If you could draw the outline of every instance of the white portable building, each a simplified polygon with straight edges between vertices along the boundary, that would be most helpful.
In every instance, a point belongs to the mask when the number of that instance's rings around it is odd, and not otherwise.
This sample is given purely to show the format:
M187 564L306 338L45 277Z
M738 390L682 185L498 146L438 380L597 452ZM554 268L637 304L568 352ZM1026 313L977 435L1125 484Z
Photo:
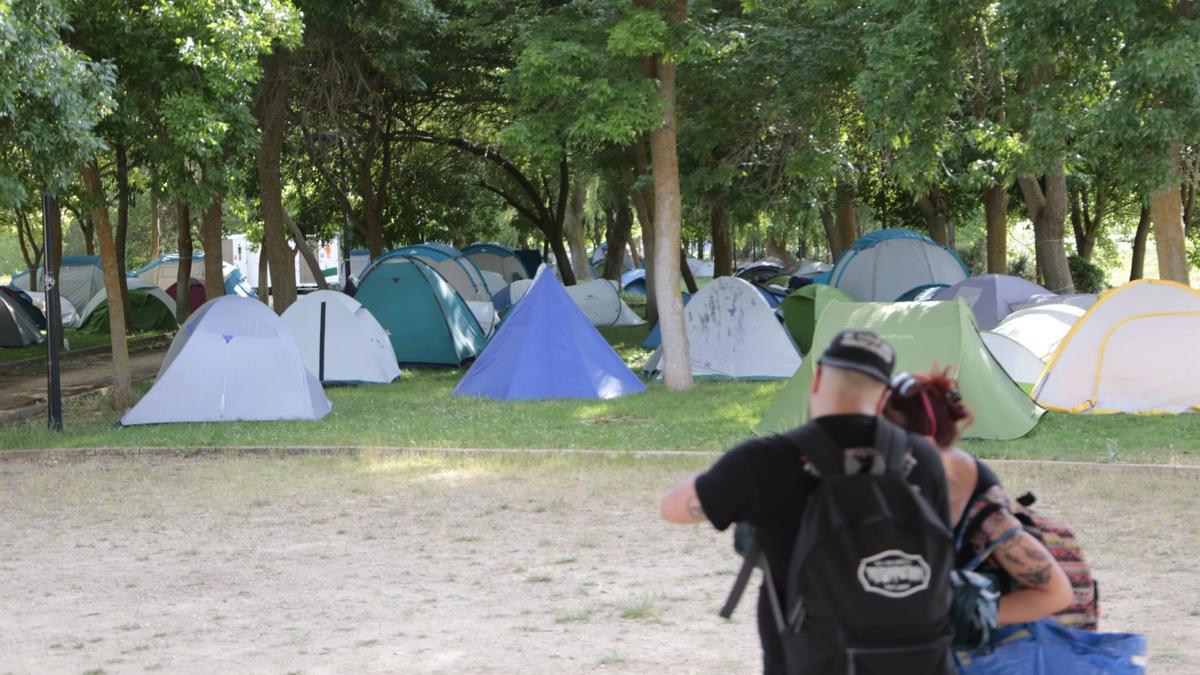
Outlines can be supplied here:
M718 379L775 379L790 378L801 365L801 356L790 336L776 317L774 310L753 285L735 277L718 277L694 295L685 307L685 321L692 367L694 376ZM645 365L646 372L659 372L662 352L661 344Z
M613 281L605 279L597 279L565 288L567 293L594 326L624 326L641 325L645 323L621 298L616 285ZM520 300L534 282L528 279L518 279L509 286L509 302L514 305Z
M315 375L308 371L294 339L280 318L258 300L227 295L208 301L197 310L176 334L152 388L121 420L122 425L249 420L284 420L317 419L325 416L332 407Z
M323 383L390 383L401 376L388 336L374 316L355 299L343 293L329 290L320 290L303 296L286 310L281 318L293 337L306 367Z

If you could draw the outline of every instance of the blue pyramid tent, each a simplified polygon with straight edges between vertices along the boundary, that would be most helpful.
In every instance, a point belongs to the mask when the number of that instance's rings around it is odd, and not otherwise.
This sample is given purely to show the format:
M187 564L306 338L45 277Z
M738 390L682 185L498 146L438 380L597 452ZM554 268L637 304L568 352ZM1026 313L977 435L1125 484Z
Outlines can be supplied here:
M500 400L557 399L565 398L608 399L627 394L645 392L645 387L605 340L576 305L558 280L553 269L547 266L539 273L530 289L503 322L500 329L451 394L457 396L475 396Z

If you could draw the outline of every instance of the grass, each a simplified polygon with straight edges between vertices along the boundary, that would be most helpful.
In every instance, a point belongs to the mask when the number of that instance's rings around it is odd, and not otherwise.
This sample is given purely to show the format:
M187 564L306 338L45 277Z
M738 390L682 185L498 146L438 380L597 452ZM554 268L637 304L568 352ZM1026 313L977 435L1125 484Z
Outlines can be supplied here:
M602 401L561 400L507 403L449 395L465 370L408 370L403 379L391 385L328 389L334 411L322 420L252 423L189 424L118 428L107 397L99 395L67 406L65 431L57 434L47 431L39 418L0 427L0 450L49 447L146 446L196 447L225 445L492 448L550 448L630 451L671 450L722 451L745 439L782 387L782 382L702 382L687 392L669 392L658 383L649 383L647 394ZM1200 415L1154 416L1098 416L1047 414L1032 433L1014 441L966 441L965 448L985 458L1000 458L1200 464ZM601 329L624 360L637 370L651 352L640 346L648 326ZM150 386L144 383L138 387L139 395Z

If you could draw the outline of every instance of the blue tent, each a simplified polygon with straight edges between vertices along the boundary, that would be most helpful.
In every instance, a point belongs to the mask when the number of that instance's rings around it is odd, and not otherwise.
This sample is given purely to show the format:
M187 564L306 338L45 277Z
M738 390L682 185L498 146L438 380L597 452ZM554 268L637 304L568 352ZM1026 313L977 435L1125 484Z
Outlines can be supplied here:
M646 295L646 290L645 277L646 271L643 267L625 272L621 275L621 285L623 292L635 295Z
M559 399L565 398L608 399L631 393L643 393L646 388L579 309L558 280L553 269L543 269L521 301L506 318L498 332L453 391L454 396L475 396L500 400Z

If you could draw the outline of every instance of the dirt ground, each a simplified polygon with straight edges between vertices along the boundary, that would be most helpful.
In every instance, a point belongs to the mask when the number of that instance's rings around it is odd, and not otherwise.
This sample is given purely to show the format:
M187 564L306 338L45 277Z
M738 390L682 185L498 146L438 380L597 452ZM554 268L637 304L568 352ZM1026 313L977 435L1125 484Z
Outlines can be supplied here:
M226 457L189 460L99 460L55 466L7 461L0 468L0 673L138 673L593 672L745 673L759 667L751 594L729 624L715 615L738 565L728 536L704 527L670 527L657 520L657 496L675 479L708 463L692 459L496 458L421 456L352 459L309 456L284 459ZM1033 488L1049 510L1076 527L1101 582L1105 629L1148 632L1154 673L1200 673L1199 539L1182 536L1200 507L1200 476L1190 473L1001 466L999 471L1013 492Z
M12 369L16 372L6 373L4 367L0 365L0 421L16 418L31 409L45 409L47 394L47 377L44 370L33 371ZM109 386L112 382L111 358L107 352L82 357L63 362L61 372L62 394L64 398L85 393ZM153 379L166 355L166 347L130 354L131 375L134 382Z

